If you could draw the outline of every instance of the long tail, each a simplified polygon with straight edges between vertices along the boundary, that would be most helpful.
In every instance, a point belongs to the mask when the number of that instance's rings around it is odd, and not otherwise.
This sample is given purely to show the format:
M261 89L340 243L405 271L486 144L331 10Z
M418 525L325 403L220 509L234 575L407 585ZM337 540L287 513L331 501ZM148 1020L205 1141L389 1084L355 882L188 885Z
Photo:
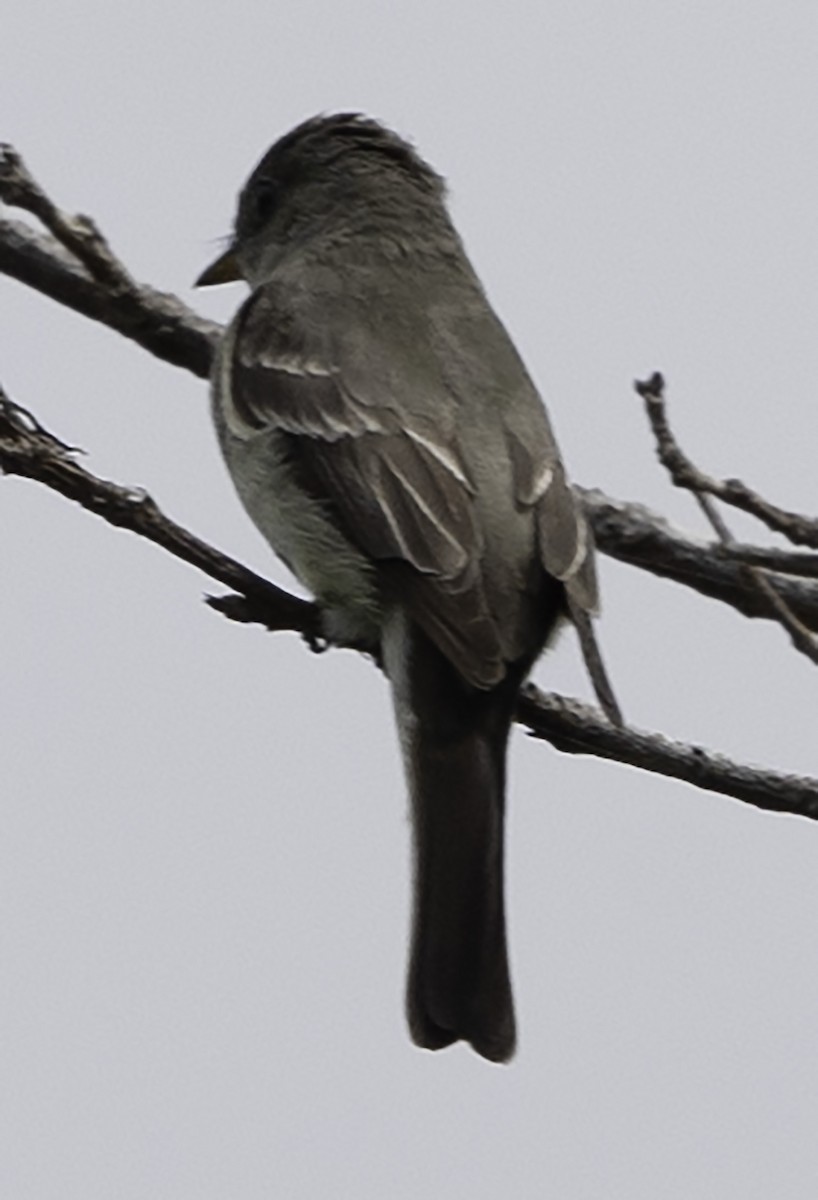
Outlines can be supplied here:
M439 1049L463 1038L482 1056L497 1063L507 1061L515 1051L515 1022L506 946L503 876L505 763L509 728L522 672L513 671L498 688L485 692L465 684L445 657L417 627L406 622L386 654L412 801L415 848L415 894L407 996L408 1018L412 1039L423 1048Z

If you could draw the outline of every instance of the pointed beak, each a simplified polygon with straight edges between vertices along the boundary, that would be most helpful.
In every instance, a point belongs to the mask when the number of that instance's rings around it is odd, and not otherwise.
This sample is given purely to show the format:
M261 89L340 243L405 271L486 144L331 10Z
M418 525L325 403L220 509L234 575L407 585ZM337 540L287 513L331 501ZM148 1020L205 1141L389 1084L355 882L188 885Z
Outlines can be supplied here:
M194 287L205 287L218 285L241 280L243 277L232 246L219 257L204 270L194 283Z

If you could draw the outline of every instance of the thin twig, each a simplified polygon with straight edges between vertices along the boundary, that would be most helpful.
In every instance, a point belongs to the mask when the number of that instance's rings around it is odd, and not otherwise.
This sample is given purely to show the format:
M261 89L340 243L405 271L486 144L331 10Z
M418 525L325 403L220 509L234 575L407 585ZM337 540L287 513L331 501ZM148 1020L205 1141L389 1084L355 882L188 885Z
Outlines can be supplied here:
M720 496L722 485L700 472L680 448L670 427L664 395L664 380L660 373L655 373L647 382L636 381L635 388L645 402L646 410L656 440L659 459L670 473L674 483L692 492L723 547L728 548L735 543L734 537L713 503L711 496ZM818 642L790 608L769 577L759 567L743 565L739 569L750 585L766 599L772 613L789 635L793 646L814 663L818 665ZM751 496L763 506L767 503L741 485L746 495Z
M43 190L31 174L18 151L11 145L0 143L0 199L9 205L29 212L40 220L45 227L86 269L91 276L113 293L127 293L136 290L136 284L119 259L115 256L103 235L91 218L84 215L70 215L62 211Z
M698 469L681 449L669 426L664 397L664 378L657 372L646 381L636 381L634 387L645 403L648 417L655 436L659 458L668 471L675 485L700 494L709 494L759 519L770 529L785 536L793 543L818 549L818 521L801 514L790 512L770 503L738 479L717 480Z

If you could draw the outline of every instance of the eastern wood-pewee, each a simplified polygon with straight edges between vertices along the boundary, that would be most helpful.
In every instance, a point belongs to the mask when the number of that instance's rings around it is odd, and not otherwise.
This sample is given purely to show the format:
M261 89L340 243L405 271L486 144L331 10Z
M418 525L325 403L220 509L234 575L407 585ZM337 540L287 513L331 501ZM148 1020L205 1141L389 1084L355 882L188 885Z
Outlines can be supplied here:
M262 159L241 192L231 247L198 279L201 286L243 277L252 289L223 338L213 375L213 414L225 460L247 511L276 552L318 599L328 639L373 650L389 676L413 813L415 898L408 984L408 1020L414 1041L432 1050L463 1038L488 1059L505 1062L515 1050L515 1024L506 948L503 888L503 832L506 748L517 692L567 607L586 613L597 606L591 535L564 471L544 407L506 331L494 313L447 213L442 180L405 141L373 120L344 114L311 119L281 138Z

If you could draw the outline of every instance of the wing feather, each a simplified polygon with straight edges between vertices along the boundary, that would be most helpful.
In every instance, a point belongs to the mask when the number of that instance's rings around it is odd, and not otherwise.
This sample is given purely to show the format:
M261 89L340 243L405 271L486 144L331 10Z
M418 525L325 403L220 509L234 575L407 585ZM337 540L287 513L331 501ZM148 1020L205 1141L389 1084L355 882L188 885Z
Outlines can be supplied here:
M349 313L349 296L333 309L303 302L272 280L254 292L236 318L229 384L222 399L225 423L233 437L247 440L273 431L284 436L319 500L330 506L349 540L382 566L384 578L397 579L402 600L466 678L484 688L502 679L506 662L524 651L532 638L515 595L538 586L526 563L537 545L545 571L565 583L577 603L590 610L597 604L591 538L578 499L567 481L544 410L504 330L480 301L477 318L489 323L477 332L490 340L485 359L473 353L475 331L440 319L431 331L391 326L383 312ZM480 405L490 425L488 449L460 414L461 395ZM504 549L503 512L511 522L512 547ZM496 379L484 370L487 362L496 365ZM429 353L419 356L416 346L430 346Z
M288 445L312 484L316 497L332 506L348 538L369 556L389 567L405 563L418 574L391 573L416 617L467 678L484 687L500 682L505 670L499 632L487 606L480 570L483 542L473 502L474 486L453 434L451 418L433 424L427 410L412 411L393 390L397 383L393 366L368 381L378 400L363 394L363 373L339 363L317 331L311 339L295 329L291 313L282 313L273 287L269 284L253 294L245 306L235 335L225 419L233 437L249 439L274 430L287 436Z

